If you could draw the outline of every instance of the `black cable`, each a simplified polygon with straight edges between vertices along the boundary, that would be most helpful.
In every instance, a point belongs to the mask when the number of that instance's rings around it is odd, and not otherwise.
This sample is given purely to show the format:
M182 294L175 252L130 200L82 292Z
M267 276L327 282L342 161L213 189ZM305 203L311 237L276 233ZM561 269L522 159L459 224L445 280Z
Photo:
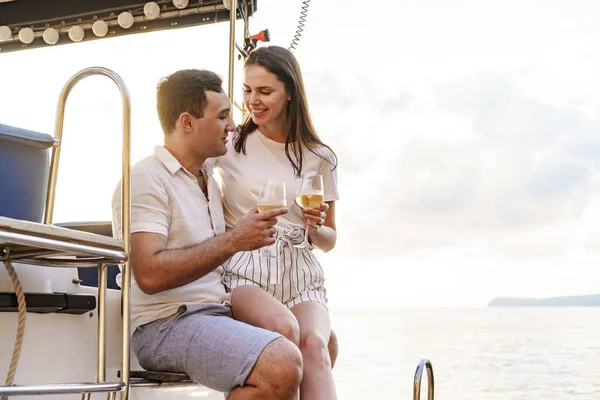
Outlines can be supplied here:
M246 16L242 5L240 1L238 1L237 4L237 6L241 15L242 19L242 20L247 31L249 32L249 28L248 24L246 20Z
M296 32L292 41L288 49L291 51L295 50L298 45L301 36L304 29L310 0L304 0L300 15L299 21Z

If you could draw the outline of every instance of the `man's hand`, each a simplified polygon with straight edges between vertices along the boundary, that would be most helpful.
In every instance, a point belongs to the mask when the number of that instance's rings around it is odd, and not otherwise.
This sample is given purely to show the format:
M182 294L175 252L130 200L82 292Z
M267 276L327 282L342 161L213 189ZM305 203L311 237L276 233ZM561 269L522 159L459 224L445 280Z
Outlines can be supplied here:
M167 237L156 233L139 232L132 234L132 241L131 264L135 278L141 290L148 294L153 294L185 285L204 276L220 265L237 252L243 250L254 250L274 243L275 225L277 221L276 217L288 212L288 208L280 208L260 213L255 208L240 219L234 228L229 232L219 235L193 246L179 249L167 249Z
M230 232L234 241L236 247L240 250L244 250L248 251L257 249L275 243L275 236L276 231L274 227L276 225L278 216L286 214L289 210L284 207L259 213L255 207L240 219Z

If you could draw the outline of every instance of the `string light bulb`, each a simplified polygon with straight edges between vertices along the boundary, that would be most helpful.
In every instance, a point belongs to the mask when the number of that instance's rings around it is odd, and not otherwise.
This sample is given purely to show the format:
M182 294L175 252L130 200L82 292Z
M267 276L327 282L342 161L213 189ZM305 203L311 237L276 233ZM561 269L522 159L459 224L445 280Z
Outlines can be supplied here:
M47 28L43 33L42 37L43 37L44 42L50 45L53 45L57 43L59 39L59 34L57 30L53 28Z
M12 38L12 30L7 26L0 26L0 42L6 41Z
M27 27L20 30L19 31L18 36L20 41L25 44L29 44L32 43L35 37L34 31L31 28Z
M101 20L96 20L92 25L92 31L96 37L102 37L107 34L109 29L108 25L105 21Z
M173 0L173 3L176 8L180 9L184 9L188 6L189 2L189 0Z
M76 26L73 26L69 29L68 34L69 38L74 42L78 42L82 41L85 35L84 29L80 26L78 25L74 25Z
M129 12L125 11L121 13L120 13L117 19L118 21L119 26L120 26L125 29L127 29L131 27L134 23L134 18L132 14Z
M144 6L143 12L146 17L151 20L158 18L160 14L160 9L159 5L155 2L147 2Z

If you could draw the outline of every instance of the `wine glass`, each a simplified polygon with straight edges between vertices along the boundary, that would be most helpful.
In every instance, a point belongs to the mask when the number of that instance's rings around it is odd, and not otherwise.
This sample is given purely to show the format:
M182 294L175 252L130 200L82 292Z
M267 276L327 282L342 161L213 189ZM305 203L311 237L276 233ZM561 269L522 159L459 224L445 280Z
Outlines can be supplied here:
M261 188L257 204L257 208L259 212L267 211L279 208L286 207L287 205L285 182L280 181L266 180L263 184ZM259 254L261 257L272 258L277 258L277 255L271 252L271 246L266 246L260 249Z
M297 191L295 199L296 204L303 209L319 209L324 200L323 180L321 175L310 175L303 177ZM308 221L306 222L304 240L301 244L294 246L300 248L307 248L310 246L308 242Z

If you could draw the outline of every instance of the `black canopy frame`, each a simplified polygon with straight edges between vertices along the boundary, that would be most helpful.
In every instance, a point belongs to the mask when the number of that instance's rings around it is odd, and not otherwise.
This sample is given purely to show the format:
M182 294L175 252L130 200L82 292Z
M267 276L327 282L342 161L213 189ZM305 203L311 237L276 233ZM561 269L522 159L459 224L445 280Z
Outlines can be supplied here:
M70 28L77 25L83 27L85 34L82 41L104 39L126 35L229 21L231 13L222 0L191 0L185 8L179 9L169 0L154 1L160 8L160 16L153 20L146 17L142 11L146 2L128 0L0 0L0 29L7 27L11 30L11 37L3 41L0 35L0 54L8 52L73 43L68 34ZM238 11L235 18L242 19L242 12L249 17L257 10L257 0L238 0ZM134 18L134 25L127 29L123 28L118 24L117 17L123 12L130 12ZM91 29L93 22L101 20L107 23L109 30L105 36L96 36ZM49 28L54 28L59 34L59 41L53 45L46 43L42 36L44 31ZM23 43L19 38L19 32L25 28L31 28L35 36L31 43Z

